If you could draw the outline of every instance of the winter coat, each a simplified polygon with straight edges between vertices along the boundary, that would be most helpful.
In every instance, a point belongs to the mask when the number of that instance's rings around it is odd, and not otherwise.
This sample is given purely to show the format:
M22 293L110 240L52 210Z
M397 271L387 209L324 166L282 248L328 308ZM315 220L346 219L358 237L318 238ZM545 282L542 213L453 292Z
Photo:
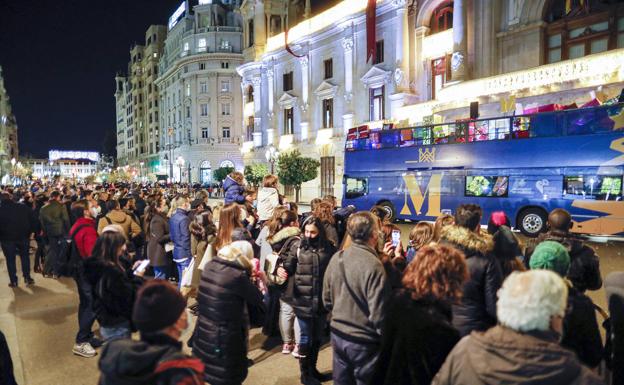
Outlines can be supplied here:
M272 187L264 187L259 190L257 197L257 210L259 221L264 221L268 220L272 217L274 209L280 205L279 193L277 189Z
M459 304L453 305L453 323L462 336L468 335L471 331L476 330L483 331L497 324L496 313L497 292L502 284L502 273L499 265L492 255L493 246L492 237L485 233L479 234L462 227L454 225L445 227L441 233L440 243L448 244L456 248L464 253L470 276L463 286L462 291L463 295Z
M538 244L544 241L554 241L563 245L568 251L570 258L570 268L567 277L572 283L575 288L582 292L589 290L598 290L602 285L602 280L599 263L599 259L592 248L584 244L584 242L571 234L562 234L558 232L553 231L540 235L535 242L527 247L526 254L527 267L530 260L530 257Z
M494 248L493 251L494 255L501 266L501 270L503 275L503 279L510 275L513 271L520 270L524 270L522 263L518 258L522 255L520 249L518 240L509 227L502 225L493 235Z
M75 241L76 246L81 258L85 259L91 256L94 247L98 236L95 226L95 220L91 218L84 218L78 218L72 227L69 233ZM82 228L77 232L76 232L81 226Z
M325 230L326 236L335 247L339 247L339 242L338 233L335 225L328 222L323 222L323 225Z
M576 385L594 385L603 384L602 380L581 364L572 352L560 346L554 333L550 332L537 332L520 333L502 326L496 326L483 333L475 332L461 340L451 352L433 381L432 385L487 385L510 384L551 385L557 384Z
M190 232L189 227L190 221L187 214L188 214L185 210L178 208L174 214L169 220L170 237L172 242L174 243L173 257L174 261L181 262L192 257L191 248Z
M93 310L100 325L106 327L113 327L131 321L132 310L137 290L143 282L141 278L134 276L132 270L122 271L121 268L95 258L90 258L85 261L85 276L92 287L93 293Z
M279 253L280 258L284 268L288 274L288 278L285 284L280 287L283 293L282 294L281 299L289 304L293 304L294 277L297 266L297 251L299 247L301 232L298 227L285 227L270 238L268 240L273 252Z
M267 238L269 233L269 228L265 225L260 231L256 239L256 243L260 248L260 255L259 257L260 261L260 265L262 268L265 264L266 256L272 252L272 248Z
M380 355L377 364L371 383L381 385L429 385L434 376L438 371L449 353L460 339L459 333L452 325L451 320L452 316L450 305L439 301L433 302L429 301L412 299L410 291L400 291L395 294L390 302L383 329Z
M128 339L119 339L111 341L103 347L100 360L98 365L101 375L98 385L178 385L182 384L195 385L204 385L203 378L204 365L199 359L187 356L182 353L182 344L163 333L151 336L143 336L140 341Z
M311 245L308 239L304 238L301 242L298 254L297 254L292 297L292 302L295 313L299 318L312 318L326 313L322 300L323 279L328 265L331 258L335 252L335 248L329 245L324 249Z
M331 331L342 338L358 343L376 344L380 342L381 330L386 313L385 308L391 293L384 269L375 251L369 245L354 243L350 247L335 254L331 259L325 274L323 288L323 302L326 309L331 312ZM340 267L340 253L342 253L342 260L344 267L346 283ZM356 297L352 296L345 284L347 283Z
M611 332L607 336L607 346L605 350L607 362L612 371L612 385L624 385L624 272L620 271L618 272L613 272L606 276L604 284L607 295L607 300L610 316L610 325Z
M149 234L146 234L147 240L147 255L150 260L151 267L162 267L168 265L168 260L165 249L165 244L169 242L170 238L169 231L169 224L164 215L157 213L150 219Z
M205 363L204 379L212 385L231 384L242 384L248 373L247 353L248 323L247 306L262 306L262 295L251 281L249 271L234 261L230 261L217 256L212 259L206 266L201 277L198 297L199 309L199 315L193 340L193 354Z
M27 206L23 204L13 202L12 200L3 200L0 205L0 241L22 241L28 239L35 229L33 211Z
M244 191L244 187L228 175L225 179L223 183L224 197L224 204L237 203L241 204L245 202Z
M125 236L128 240L132 239L141 234L141 229L139 225L127 214L121 210L112 210L103 217L99 219L98 224L98 234L102 234L104 228L109 225L119 225L123 230Z
M566 314L563 321L563 335L560 345L575 352L579 360L588 367L593 368L599 365L603 358L603 345L596 317L596 310L591 299L571 286L568 293L568 300Z
M63 204L53 199L40 209L39 218L43 230L46 236L51 237L59 237L67 234L70 227L70 224L68 212Z

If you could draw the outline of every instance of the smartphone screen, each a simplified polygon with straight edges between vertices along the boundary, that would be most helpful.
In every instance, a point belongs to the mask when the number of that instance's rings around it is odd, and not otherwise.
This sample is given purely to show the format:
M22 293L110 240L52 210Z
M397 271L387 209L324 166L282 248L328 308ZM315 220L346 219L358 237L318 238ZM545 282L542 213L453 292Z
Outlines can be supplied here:
M400 241L400 236L401 234L399 230L393 230L392 233L392 245L393 247L397 247L399 245Z
M142 261L141 262L134 271L135 276L137 274L143 273L149 264L149 259L146 259Z

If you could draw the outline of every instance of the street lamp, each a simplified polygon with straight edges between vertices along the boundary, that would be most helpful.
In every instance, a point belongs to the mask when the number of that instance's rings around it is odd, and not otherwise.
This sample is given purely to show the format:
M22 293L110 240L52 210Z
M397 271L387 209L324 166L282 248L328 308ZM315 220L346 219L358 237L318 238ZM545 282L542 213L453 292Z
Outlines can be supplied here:
M179 183L183 182L182 181L182 167L184 166L185 162L184 158L181 156L179 156L176 160L176 164L179 168Z
M271 167L271 174L274 174L274 164L277 159L278 159L279 155L279 151L272 145L270 145L267 149L265 153L266 160L270 163Z

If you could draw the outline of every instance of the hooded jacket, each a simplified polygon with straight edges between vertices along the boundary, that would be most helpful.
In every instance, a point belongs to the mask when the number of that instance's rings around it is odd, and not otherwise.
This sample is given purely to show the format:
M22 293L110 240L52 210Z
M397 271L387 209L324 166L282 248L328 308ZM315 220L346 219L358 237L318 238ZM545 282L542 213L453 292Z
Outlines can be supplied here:
M132 239L141 234L141 229L139 225L127 214L121 210L112 210L103 217L99 219L97 232L101 235L104 228L110 224L117 225L121 226L127 239Z
M527 266L533 252L538 244L544 241L554 241L563 245L568 251L570 258L570 268L567 277L572 283L575 288L582 292L589 290L597 290L601 288L602 284L602 280L599 263L599 259L592 248L588 246L581 240L568 233L564 234L555 231L551 231L539 236L534 244L527 247L526 254Z
M182 262L192 257L191 248L191 236L189 228L190 220L188 217L188 211L178 208L169 220L170 239L174 243L173 258L175 262Z
M223 183L224 197L224 203L227 204L235 202L236 203L241 203L241 204L245 202L245 198L243 194L245 189L241 185L228 175L225 179Z
M563 348L558 344L556 334L549 332L538 332L520 333L502 326L497 326L483 333L475 332L461 340L451 352L433 381L431 385L489 385L512 384L551 385L557 384L576 385L585 385L604 384L601 380L578 361L573 352Z
M294 277L297 266L297 251L299 247L301 232L299 228L290 226L282 229L268 239L269 244L271 245L272 251L279 254L283 267L288 272L288 278L285 284L281 285L280 287L283 291L281 298L284 301L292 305L293 292L294 288Z
M471 331L476 330L482 331L496 325L496 312L497 292L502 284L502 272L499 264L492 255L493 245L491 235L484 233L478 234L463 227L454 225L445 227L441 233L441 238L440 242L451 245L464 253L470 276L468 280L464 283L462 291L463 295L459 304L453 305L453 324L460 332L462 336L468 335Z
M113 340L105 345L98 365L101 373L99 385L178 385L182 384L189 385L203 385L203 375L204 366L199 359L186 356L181 351L182 345L167 335L156 335L137 341L126 339Z
M160 213L156 213L151 219L149 226L149 233L146 234L147 240L147 255L150 260L150 266L157 267L167 266L168 262L165 248L165 244L170 241L169 224L164 215Z
M257 210L259 221L264 221L269 220L272 216L275 208L280 205L279 193L277 189L272 187L264 187L259 190L257 197Z

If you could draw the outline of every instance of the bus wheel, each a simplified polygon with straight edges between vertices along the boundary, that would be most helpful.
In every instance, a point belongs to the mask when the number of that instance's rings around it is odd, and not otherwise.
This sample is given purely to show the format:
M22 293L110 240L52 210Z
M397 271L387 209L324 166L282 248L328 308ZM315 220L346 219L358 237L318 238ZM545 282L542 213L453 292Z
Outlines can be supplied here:
M546 227L547 219L547 215L545 211L541 209L537 208L529 208L522 211L519 216L516 227L525 235L529 237L537 237Z
M388 218L390 222L393 222L396 218L396 212L395 208L391 202L387 201L383 201L378 204L378 205L382 207L388 214Z

